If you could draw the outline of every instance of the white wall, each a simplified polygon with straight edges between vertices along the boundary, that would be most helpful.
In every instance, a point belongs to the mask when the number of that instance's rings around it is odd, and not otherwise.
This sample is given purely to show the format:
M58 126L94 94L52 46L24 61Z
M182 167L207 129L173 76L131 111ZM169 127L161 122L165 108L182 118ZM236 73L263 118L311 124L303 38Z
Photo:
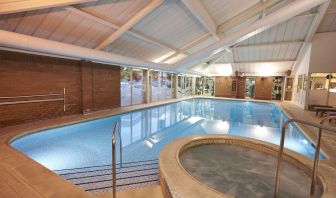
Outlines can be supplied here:
M311 48L312 44L308 44L304 55L300 64L299 65L297 70L295 74L294 86L293 93L293 99L292 101L297 105L302 108L305 108L307 95L307 91L302 89L298 90L298 76L301 75L306 74L308 75L310 67Z
M312 73L328 73L328 72L332 73L336 72L336 32L329 32L327 33L319 33L315 35L312 41L312 45L311 52L309 72ZM327 104L328 100L328 105L336 106L335 93L330 93L326 90L311 90L309 94L307 102L309 104ZM329 100L327 98L329 94Z
M298 76L303 74L316 73L336 73L336 32L329 32L327 33L321 33L315 34L311 44L308 47L295 75L293 98L293 102L299 106L299 107L304 108L309 104L326 104L327 102L328 92L325 90L297 90ZM336 97L334 93L329 93L329 105L336 106ZM308 83L310 80L308 78ZM306 88L309 89L309 87Z
M315 35L312 41L311 55L310 60L310 65L309 72L313 73L314 72L320 73L329 72L336 72L336 32L330 32L326 33L319 33Z

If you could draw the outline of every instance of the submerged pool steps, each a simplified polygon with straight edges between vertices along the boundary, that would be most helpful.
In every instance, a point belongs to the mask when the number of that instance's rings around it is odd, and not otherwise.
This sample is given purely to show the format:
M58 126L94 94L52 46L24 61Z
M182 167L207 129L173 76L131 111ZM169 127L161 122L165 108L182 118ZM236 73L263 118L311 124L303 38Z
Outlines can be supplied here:
M107 165L103 166L97 166L80 168L61 170L57 170L53 172L55 172L74 184L84 189L84 190L96 193L103 192L110 192L112 189L112 169L111 165ZM122 168L118 163L117 168L117 190L123 190L135 188L142 187L149 185L153 185L157 183L158 179L158 160L149 160L145 161L133 162L127 163L123 163Z

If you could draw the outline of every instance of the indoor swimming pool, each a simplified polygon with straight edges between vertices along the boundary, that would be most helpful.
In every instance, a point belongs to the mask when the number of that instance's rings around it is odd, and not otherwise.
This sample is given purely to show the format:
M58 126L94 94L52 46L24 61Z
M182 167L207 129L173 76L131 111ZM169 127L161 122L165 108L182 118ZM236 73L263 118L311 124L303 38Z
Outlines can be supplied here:
M198 134L221 134L254 138L279 145L281 123L289 118L275 104L263 102L251 102L234 100L208 99L201 99L191 99L145 109L91 121L45 130L19 138L11 142L11 146L22 152L49 169L54 170L59 170L108 165L111 165L111 142L113 129L116 122L121 122L121 131L123 162L124 164L158 159L160 152L164 146L178 138ZM292 124L286 132L285 147L286 147L311 158L314 156L314 146L298 127Z

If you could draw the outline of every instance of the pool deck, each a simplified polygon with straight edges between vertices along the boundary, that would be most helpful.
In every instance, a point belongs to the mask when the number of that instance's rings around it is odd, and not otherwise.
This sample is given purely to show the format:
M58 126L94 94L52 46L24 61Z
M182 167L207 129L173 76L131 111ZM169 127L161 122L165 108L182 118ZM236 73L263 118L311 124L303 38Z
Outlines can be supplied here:
M36 198L41 197L79 197L83 198L100 197L106 197L106 195L95 195L87 192L77 187L60 176L49 170L18 151L9 146L9 141L13 138L36 131L85 121L123 113L140 109L169 103L187 99L189 98L182 98L146 104L118 108L111 110L106 110L84 115L77 115L40 121L8 127L2 128L0 130L0 197L8 197L12 198L21 197L32 197ZM319 162L319 173L323 179L329 181L325 191L336 194L336 135L324 133L323 135L321 148L328 157L328 159ZM273 102L280 106L290 117L318 123L321 118L316 116L314 112L305 111L290 102ZM315 140L316 130L309 127L299 125L310 139ZM121 197L127 197L125 194ZM207 98L215 98L213 97L204 97ZM154 191L157 193L157 189ZM148 192L152 192L150 189ZM129 197L133 197L131 194Z

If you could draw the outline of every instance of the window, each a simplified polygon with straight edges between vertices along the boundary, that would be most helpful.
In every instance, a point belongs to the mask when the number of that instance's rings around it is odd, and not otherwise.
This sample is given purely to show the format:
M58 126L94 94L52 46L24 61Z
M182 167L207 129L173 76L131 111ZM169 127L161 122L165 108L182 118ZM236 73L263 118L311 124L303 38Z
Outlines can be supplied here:
M144 103L145 99L145 91L146 89L144 80L143 75L143 70L140 69L122 68L121 73L120 89L121 91L121 106L128 106L134 104L139 104Z
M237 80L232 80L231 89L232 92L236 92L237 90Z
M299 89L300 91L303 87L302 83L303 85L303 75L299 75L298 78L297 92L299 92Z
M166 79L166 73L162 72L160 72L160 77L159 96L158 96L160 101L163 100L165 100L165 95Z
M191 77L185 77L185 96L189 96L192 95L192 91L191 84L192 80L191 82Z
M151 71L151 101L154 102L159 100L158 93L159 95L159 86L160 72L156 71Z
M193 78L189 76L181 75L179 75L177 81L177 97L191 96L193 92Z
M173 82L172 84L173 80L173 74L169 74L169 72L166 76L165 91L165 98L168 99L172 99L173 97L173 87L172 89Z
M195 93L196 95L200 95L213 96L214 94L214 78L208 77L196 77L195 82ZM192 89L191 90L192 92Z
M173 86L173 82L174 74L167 73L163 72L155 71L151 71L151 89L152 87L151 94L151 101L159 101L173 98L173 90L174 92Z
M145 91L146 89L143 77L143 71L139 69L133 69L132 72L132 104L140 104L144 103Z
M206 77L205 76L204 83L205 81L203 88L203 95L209 96L213 96L214 94L214 78Z
M196 81L195 94L198 95L203 95L203 79L205 78L200 77L196 77Z
M121 71L121 79L120 83L121 97L121 106L127 106L132 104L131 93L131 74L132 70L128 68L122 68Z
M310 89L313 90L327 90L328 88L328 84L329 80L327 79L328 73L312 73L311 76L310 83L311 81L310 85Z
M329 87L329 92L331 92L336 93L336 73L332 73L331 76Z
M306 90L307 90L308 76L306 73L304 76L303 74L303 89Z
M178 80L177 87L177 96L178 98L183 96L183 92L181 91L183 91L183 87L182 87L184 83L182 83L182 80L184 80L182 76L178 76L177 79L178 77L177 82Z

